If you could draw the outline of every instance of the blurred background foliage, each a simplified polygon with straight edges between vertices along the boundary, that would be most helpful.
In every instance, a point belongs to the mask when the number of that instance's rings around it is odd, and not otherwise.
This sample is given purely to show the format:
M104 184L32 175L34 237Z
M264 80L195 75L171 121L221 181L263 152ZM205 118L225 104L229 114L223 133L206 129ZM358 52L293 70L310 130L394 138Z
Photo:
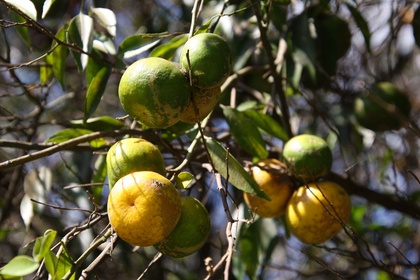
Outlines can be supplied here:
M108 223L104 206L108 189L104 169L106 151L115 141L128 134L146 138L162 149L168 168L175 168L182 162L198 130L195 125L179 124L164 130L145 129L124 116L117 94L118 82L126 66L140 58L155 55L175 61L191 27L193 6L198 4L200 12L194 27L218 33L226 39L233 53L234 72L223 88L222 106L216 108L204 129L205 134L221 143L244 166L264 157L280 157L282 145L293 134L310 133L326 138L334 154L333 171L329 179L339 182L352 196L353 210L349 230L321 245L304 245L290 235L281 219L257 219L251 223L241 222L250 218L239 189L229 186L228 206L235 221L231 230L235 242L228 276L233 279L417 279L420 275L420 225L419 114L420 10L416 1L374 1L368 0L330 1L268 0L258 1L128 0L54 1L32 0L37 15L30 17L31 9L20 12L13 8L14 1L0 0L0 224L0 263L4 265L17 255L31 255L35 239L49 229L57 232L57 240L64 238L69 257L75 261L90 248L92 241L103 233ZM205 167L207 160L204 147L197 144L185 169L195 175L191 187L181 192L202 200L211 214L212 233L206 245L195 255L179 260L163 257L155 260L156 251L152 248L135 248L121 241L116 242L112 254L98 259L107 241L78 263L77 276L92 263L94 269L88 270L91 279L222 279L224 267L216 265L227 256L230 239L226 232L228 222L214 176ZM402 129L378 132L360 127L353 113L353 101L369 86L380 81L392 82L406 94L411 104L410 116ZM241 140L256 137L251 126L259 129L263 151L250 149ZM36 279L45 279L47 274L42 267L31 274ZM74 138L81 139L78 143L68 144ZM39 157L24 156L41 152Z

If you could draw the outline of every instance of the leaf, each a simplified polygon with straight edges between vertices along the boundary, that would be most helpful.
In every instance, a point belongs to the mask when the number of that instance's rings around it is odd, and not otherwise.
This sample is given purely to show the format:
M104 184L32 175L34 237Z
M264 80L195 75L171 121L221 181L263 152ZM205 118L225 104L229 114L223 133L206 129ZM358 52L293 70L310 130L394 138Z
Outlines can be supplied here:
M32 19L32 20L36 21L37 17L37 11L35 5L29 0L5 0L5 2L13 6L21 11L26 15Z
M178 48L184 44L187 40L188 38L187 34L183 34L175 37L171 39L168 43L163 44L153 49L149 56L152 57L160 57L169 60L171 60L173 57Z
M93 40L93 43L92 47L97 50L101 51L103 53L110 55L114 55L117 53L114 45L114 41L110 38L104 35L100 35L102 36L95 36Z
M86 121L94 112L99 104L106 87L109 77L111 73L111 68L107 66L103 66L91 80L87 92L85 107L84 121Z
M26 45L30 46L31 42L30 43L29 29L27 25L17 25L16 28L17 31L20 36L23 40ZM26 19L25 19L20 15L17 13L13 11L10 14L12 20L18 23L22 23L26 22Z
M93 175L91 181L92 184L103 183L105 182L107 174L106 158L106 154L101 154L103 155L99 155L94 164L94 168ZM92 185L91 190L91 192L97 204L100 204L101 200L103 185Z
M66 59L69 51L68 48L62 45L57 45L53 51L46 57L46 61L52 66L52 70L55 76L61 85L64 90L65 85L64 82L64 76L66 65ZM68 28L68 24L67 23L57 32L56 37L64 42L66 38L66 32ZM57 44L55 41L52 44L52 48Z
M366 21L357 8L346 2L343 3L347 6L347 7L351 13L353 18L357 25L360 31L361 31L365 41L367 51L370 53L371 52L370 43L371 35L367 21Z
M87 15L81 13L74 17L70 22L67 34L66 35L67 42L76 46L77 46L85 52L89 54L92 48L93 40L92 32L93 30L93 19ZM87 64L88 59L88 55L71 49L71 53L74 59L79 70L80 71L84 70Z
M229 182L238 189L258 196L266 199L270 201L271 199L261 190L259 186L252 177L243 167L230 153L228 154L226 149L222 147L220 143L210 138L206 139L206 145L208 149L213 163L217 171L226 179L229 174Z
M130 36L123 40L119 47L118 54L119 59L128 59L135 56L139 55L149 50L155 46L160 42L160 39L156 39L155 37L150 37L146 34L139 34Z
M267 133L284 141L286 141L289 139L287 134L283 127L275 120L271 117L258 111L252 110L247 110L243 112L248 118L252 120L259 128L263 130Z
M260 132L253 121L250 119L244 113L230 107L221 105L223 110L223 113L230 127L232 135L239 146L253 156L263 159L268 156L268 152L266 148L265 143L262 137Z
M181 172L177 175L176 180L176 188L179 189L187 189L194 178L194 175L188 172Z
M20 203L20 214L23 221L25 225L26 230L29 230L30 224L34 215L34 209L33 204L30 197L26 194L22 197L22 199Z
M30 274L34 272L38 269L39 265L40 264L30 257L25 255L18 255L8 262L5 266L0 269L0 275L17 276L25 276Z
M46 0L43 5L42 14L42 19L44 19L48 13L50 9L57 0Z
M25 176L23 184L25 193L30 198L42 202L46 202L47 193L51 190L52 180L52 173L50 168L42 166L36 169L35 169L30 172ZM36 206L42 208L42 205L38 205Z
M52 280L60 280L72 269L73 263L73 262L70 256L68 255L67 250L64 250L61 254L59 258L51 251L45 256L45 265L47 270L50 275ZM74 272L70 278L67 279L75 279L75 274Z
M74 128L81 128L86 129L92 131L110 131L121 128L125 127L124 123L110 116L99 116L101 117L90 118L85 121L83 120L71 120L70 123Z
M92 133L92 131L91 130L83 129L75 129L71 128L69 129L65 129L58 132L53 135L48 139L47 139L46 143L52 143L57 144L62 143L77 137ZM90 145L94 148L99 148L105 145L106 143L104 139L100 138L101 139L96 139L89 142Z
M91 11L93 18L95 18L98 23L107 30L108 34L115 38L116 35L116 29L117 21L115 13L111 10L106 8L91 8L90 12Z
M57 232L53 230L49 229L47 230L46 230L43 236L37 238L33 249L33 257L35 261L39 262L48 254L56 236Z

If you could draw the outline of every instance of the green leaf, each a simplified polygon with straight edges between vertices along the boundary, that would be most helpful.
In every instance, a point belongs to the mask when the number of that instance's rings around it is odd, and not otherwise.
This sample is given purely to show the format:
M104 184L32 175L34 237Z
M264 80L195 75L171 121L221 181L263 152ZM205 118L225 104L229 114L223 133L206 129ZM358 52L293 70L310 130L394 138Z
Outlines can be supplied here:
M210 138L206 139L206 145L208 149L213 163L216 169L224 178L228 178L230 183L238 189L258 196L266 199L270 201L271 199L261 190L259 186L248 172L246 172L242 165L229 153L229 155L227 151L220 143Z
M106 87L107 82L109 77L111 73L111 68L107 66L103 66L91 80L87 92L85 107L84 121L86 121L94 112L99 104Z
M95 185L98 183L102 184L105 180L107 175L106 156L106 154L101 154L103 155L99 155L95 162L94 166L93 177L92 175L91 183L95 184L90 189L96 203L99 204L101 200L101 197L103 185Z
M93 41L93 37L92 33L93 29L93 19L87 15L81 13L73 18L70 22L68 30L66 34L66 38L68 43L76 46L83 50L84 52L89 53L91 52ZM83 71L87 64L88 58L87 54L82 53L71 49L71 53L79 70L79 71Z
M289 139L286 132L282 126L275 120L271 117L258 111L252 110L248 110L244 111L244 113L248 118L252 120L259 128L263 130L270 135L278 138L284 141L286 141Z
M371 33L367 22L357 8L352 5L348 3L344 2L344 3L347 7L351 13L353 18L359 29L361 31L364 38L367 51L370 53L371 51L370 45Z
M176 180L176 188L179 189L187 189L194 178L194 175L188 172L181 172L177 175Z
M239 146L253 156L263 159L268 156L268 152L266 148L265 143L262 137L260 132L253 121L249 118L244 113L230 107L221 105L223 110L223 113L230 127L232 135Z
M15 7L21 11L26 15L35 21L36 21L37 17L37 11L35 5L29 0L5 0L5 2Z
M0 269L0 275L17 276L25 276L30 274L34 272L38 269L39 265L39 263L37 262L32 258L28 256L24 255L18 255L8 262L5 266Z
M66 250L64 250L61 254L59 258L51 251L46 255L45 260L45 266L47 270L50 275L52 280L60 280L72 269L73 263L73 262L71 258L68 254ZM75 273L73 273L71 277L68 279L75 279Z
M57 233L56 231L49 229L43 234L45 235L42 236L37 238L33 249L33 257L35 261L39 262L47 255L50 250L51 246L53 243Z
M42 14L42 18L44 19L53 5L57 0L46 0L43 5Z
M30 46L31 42L30 41L29 30L28 26L24 25L18 25L17 24L16 29L18 33L25 43L26 45ZM23 23L27 21L20 15L13 11L10 14L12 20L18 23Z
M124 123L110 116L99 116L101 117L90 118L85 121L83 120L71 120L70 123L74 128L81 128L86 129L92 131L111 131L117 129L123 128L125 126Z
M139 55L149 50L155 46L160 42L160 38L156 38L155 36L147 34L138 34L127 37L120 45L118 52L118 56L121 60L124 59L128 59L135 56Z
M66 59L69 51L68 48L62 45L57 45L53 51L46 57L46 61L52 66L52 71L64 90L65 85L64 82L64 75L66 67ZM68 24L67 23L57 32L56 37L64 42L66 38L66 32L68 28ZM57 44L54 40L51 47L53 47Z
M172 60L173 57L178 48L184 44L187 40L188 39L188 35L186 34L182 34L184 35L180 35L173 38L168 42L157 47L151 52L149 56L152 57L160 57L168 60Z
M91 130L83 129L75 129L71 128L69 129L65 129L58 132L51 136L46 142L47 143L52 143L57 144L62 143L77 137L92 133L92 131ZM96 139L89 142L90 145L94 148L98 148L104 146L107 142L102 138L98 139Z

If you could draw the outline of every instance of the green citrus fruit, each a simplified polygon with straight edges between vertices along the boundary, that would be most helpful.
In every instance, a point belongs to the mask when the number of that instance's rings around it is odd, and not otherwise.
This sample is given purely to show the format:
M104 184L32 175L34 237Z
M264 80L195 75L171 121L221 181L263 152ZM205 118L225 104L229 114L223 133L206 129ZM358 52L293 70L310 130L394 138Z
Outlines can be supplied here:
M149 246L158 243L171 233L175 227L181 215L181 199L175 187L168 179L157 173L150 171L139 171L124 176L117 181L109 194L107 207L109 220L114 230L121 239L131 244L139 246Z
M187 41L182 50L180 56L180 61L181 69L189 76L189 69L191 69L192 77L194 86L202 88L210 88L221 85L226 80L230 74L232 69L231 56L229 47L224 39L218 35L210 33L201 33L192 37Z
M387 82L381 82L374 85L368 90L364 92L360 96L355 99L354 108L354 113L356 118L360 125L374 131L378 131L395 130L401 128L407 121L410 114L411 106L409 100L405 94L391 83Z
M177 123L180 119L183 112L187 108L190 96L190 90L188 82L182 71L169 61L161 58L153 57L141 59L129 66L124 73L119 84L119 96L123 109L133 118L137 121L151 128L165 128Z
M313 181L328 174L331 168L333 159L332 158L332 153L325 140L315 135L303 134L294 137L288 140L283 149L283 158L285 163L292 174L297 178L307 182Z
M108 182L111 189L118 179L130 173L137 171L153 171L165 176L166 172L165 163L161 153L157 147L148 141L140 138L127 138L119 141L112 145L108 152L106 158L107 166Z
M261 217L271 218L280 216L284 213L286 206L293 192L292 183L288 175L286 166L281 162L276 159L264 159L251 169L251 174L261 189L270 197L271 201L265 199L249 193L244 192L244 199L249 208Z
M192 197L181 197L182 205L180 219L175 228L167 237L160 242L154 245L157 250L163 254L176 258L184 257L192 254L202 247L205 243L210 233L211 226L210 217L204 205L198 200Z
M322 181L302 186L293 194L286 208L285 216L287 225L293 235L303 242L310 244L317 244L322 243L330 239L343 230L343 224L348 223L351 213L351 202L349 197L345 190L339 185L333 182L326 181Z
M187 108L184 112L181 117L181 121L188 123L195 123L204 119L214 108L218 102L221 95L221 91L220 87L215 87L210 89L206 89L194 88L192 97ZM198 111L198 116L196 113L194 108L193 101Z

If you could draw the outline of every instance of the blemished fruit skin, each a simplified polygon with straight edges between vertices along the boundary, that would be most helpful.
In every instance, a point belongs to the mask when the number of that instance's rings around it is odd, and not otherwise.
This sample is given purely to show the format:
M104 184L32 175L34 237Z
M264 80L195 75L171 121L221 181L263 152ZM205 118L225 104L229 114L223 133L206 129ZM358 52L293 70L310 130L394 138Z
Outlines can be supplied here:
M294 177L305 182L310 182L326 175L329 173L333 163L332 153L325 140L317 136L308 134L301 134L288 140L285 145L282 153L284 162Z
M137 61L128 67L122 76L118 89L120 101L124 110L134 119L150 128L166 128L178 122L188 105L190 97L190 89L189 84L183 72L174 64L167 60L156 57L149 57Z
M143 247L153 245L161 241L172 232L179 220L181 215L181 199L175 187L168 179L157 173L149 171L140 171L126 175L119 179L111 190L109 194L107 207L109 220L113 229L121 239L131 244Z
M284 212L287 204L293 192L293 184L288 175L286 166L283 163L276 159L264 159L257 163L251 170L251 174L261 189L270 197L271 201L265 199L249 193L244 192L244 199L249 209L264 218L273 218L281 216Z
M201 248L207 240L209 236L211 228L211 223L209 213L203 204L198 200L192 197L187 196L181 198L182 203L181 216L174 230L164 239L160 242L154 245L155 249L165 255L175 258L181 258L192 254Z
M202 88L211 88L222 85L230 74L232 70L231 53L228 45L224 39L217 34L209 33L201 33L192 37L187 41L182 50L180 56L180 65L182 70L189 76L189 69L191 69L193 82L194 86Z
M184 112L181 117L181 121L188 123L195 123L204 119L214 108L218 102L222 92L221 91L220 87L215 87L210 89L206 89L194 88L193 92L193 96L190 100L189 104L187 108ZM196 106L198 110L198 118L194 108L193 101Z
M125 138L113 144L108 151L106 159L107 166L108 184L111 189L117 180L126 175L136 171L153 171L165 176L166 174L166 169L164 160L162 155L158 148L150 142L144 139L138 138Z
M349 197L345 190L339 185L333 182L325 181L320 181L301 186L294 193L287 206L285 214L287 226L292 234L298 238L301 242L309 244L320 244L332 238L343 230L343 225L348 222L351 214L351 202Z
M407 121L409 117L411 109L411 105L407 96L400 90L390 82L381 82L371 86L371 88L363 93L355 99L354 108L354 114L359 124L364 127L376 131L399 130Z

